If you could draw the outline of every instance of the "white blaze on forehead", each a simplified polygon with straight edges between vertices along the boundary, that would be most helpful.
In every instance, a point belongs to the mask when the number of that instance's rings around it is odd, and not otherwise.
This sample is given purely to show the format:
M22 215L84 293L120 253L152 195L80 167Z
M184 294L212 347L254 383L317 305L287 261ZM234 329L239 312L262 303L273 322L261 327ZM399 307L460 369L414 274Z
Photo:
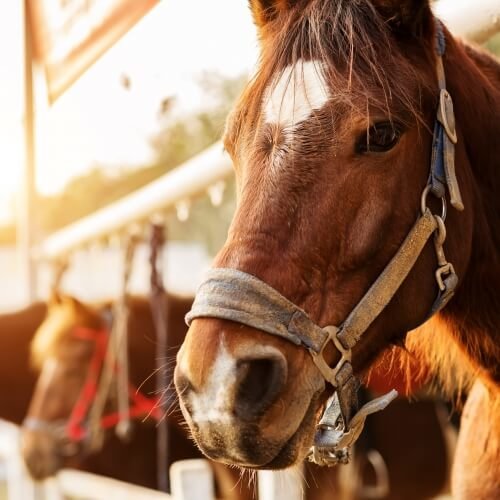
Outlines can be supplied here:
M266 93L264 99L264 116L267 123L277 124L287 128L291 127L308 118L314 110L320 110L329 99L328 88L320 61L301 61L284 69L281 75L275 80Z
M236 380L236 361L227 350L222 341L210 374L205 384L199 391L190 393L189 397L192 410L191 415L193 422L198 423L208 421L229 422L232 418L230 409L231 405L231 396Z

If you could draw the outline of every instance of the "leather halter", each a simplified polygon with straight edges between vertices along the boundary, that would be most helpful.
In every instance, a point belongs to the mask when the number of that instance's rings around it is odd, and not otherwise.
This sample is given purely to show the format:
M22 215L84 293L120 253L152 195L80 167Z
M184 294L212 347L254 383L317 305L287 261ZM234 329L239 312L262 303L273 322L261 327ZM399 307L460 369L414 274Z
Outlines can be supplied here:
M445 192L447 187L452 206L458 210L464 209L455 173L454 150L457 139L452 99L447 90L442 57L445 51L445 39L441 23L437 21L436 71L440 90L439 105L434 129L433 148L428 182L422 193L421 213L397 252L370 288L341 325L321 327L312 321L305 312L268 285L256 277L235 269L216 268L209 271L205 281L200 285L192 309L186 316L188 326L196 318L212 317L234 321L280 337L308 350L323 378L336 389L319 423L309 458L320 465L331 465L349 460L349 449L360 435L367 415L385 408L398 394L395 390L358 408L357 392L360 384L353 372L351 361L352 349L394 296L412 269L428 241L433 235L438 267L435 273L439 291L428 317L442 309L452 297L458 280L452 265L446 261L443 249L446 232L444 221L446 216ZM323 356L324 350L331 342L341 357L335 367L330 367ZM442 201L442 211L440 215L433 214L427 206L427 197L430 192Z

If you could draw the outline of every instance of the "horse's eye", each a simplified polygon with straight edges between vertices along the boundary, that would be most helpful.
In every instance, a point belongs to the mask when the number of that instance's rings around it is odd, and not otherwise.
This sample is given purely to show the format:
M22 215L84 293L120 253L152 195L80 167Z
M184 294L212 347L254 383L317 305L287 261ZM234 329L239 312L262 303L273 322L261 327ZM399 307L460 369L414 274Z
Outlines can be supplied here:
M395 123L385 122L380 122L370 127L367 132L362 135L359 140L357 146L357 153L380 152L384 152L388 151L394 147L400 139L402 132L402 127Z

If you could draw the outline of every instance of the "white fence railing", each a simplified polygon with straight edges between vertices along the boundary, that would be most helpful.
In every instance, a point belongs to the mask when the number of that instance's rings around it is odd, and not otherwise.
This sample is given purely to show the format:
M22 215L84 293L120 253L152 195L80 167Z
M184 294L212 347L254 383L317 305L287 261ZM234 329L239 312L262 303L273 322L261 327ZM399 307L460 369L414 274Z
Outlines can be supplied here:
M61 257L82 246L119 233L136 224L145 221L156 214L160 214L191 198L208 191L229 176L232 172L231 163L228 156L223 151L222 143L218 142L203 152L146 186L126 196L113 204L85 217L48 237L35 252L39 259L53 259Z
M62 470L52 479L37 483L32 480L26 470L19 450L20 432L17 426L0 420L0 468L5 472L4 481L7 487L6 500L64 500L68 498L90 500L215 500L213 473L208 461L202 459L186 460L174 463L170 470L172 494L170 495L146 488L85 472L68 469ZM279 472L261 471L258 476L259 500L301 500L303 487L300 472L292 470Z

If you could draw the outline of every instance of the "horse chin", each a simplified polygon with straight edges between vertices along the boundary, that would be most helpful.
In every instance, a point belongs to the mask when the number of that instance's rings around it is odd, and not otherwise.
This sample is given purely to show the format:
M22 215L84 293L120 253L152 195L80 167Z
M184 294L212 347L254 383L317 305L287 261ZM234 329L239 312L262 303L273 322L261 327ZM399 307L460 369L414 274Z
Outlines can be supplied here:
M45 436L41 433L25 431L22 435L21 444L21 450L24 461L29 472L34 480L43 480L56 474L64 465L64 458L59 455L55 441L50 437Z
M230 465L252 470L269 470L284 469L299 464L306 458L313 440L316 424L316 416L319 404L319 395L315 395L311 401L297 429L284 443L264 442L255 439L259 434L258 426L254 425L246 428L232 428L230 434L238 436L238 440L227 439L227 441L220 436L221 427L209 429L200 432L198 426L191 427L193 438L204 455L210 459ZM224 447L218 446L223 441L230 442L234 446ZM263 454L261 450L267 450L271 452ZM249 439L241 438L248 435Z

